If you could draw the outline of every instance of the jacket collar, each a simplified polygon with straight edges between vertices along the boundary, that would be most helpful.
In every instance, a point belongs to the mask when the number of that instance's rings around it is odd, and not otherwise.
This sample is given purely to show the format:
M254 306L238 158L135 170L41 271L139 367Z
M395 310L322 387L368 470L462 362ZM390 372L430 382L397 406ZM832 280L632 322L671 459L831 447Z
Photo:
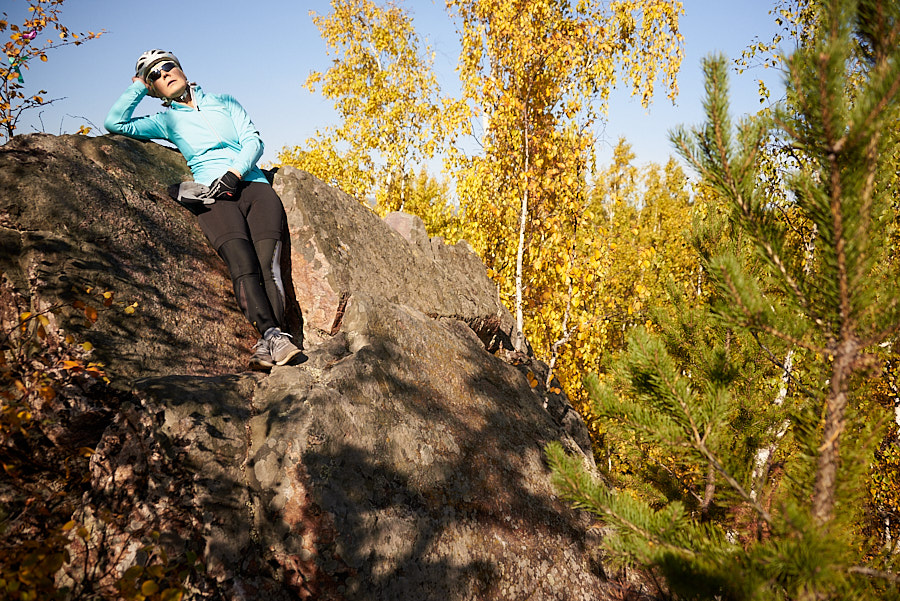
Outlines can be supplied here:
M191 88L195 105L199 106L205 96L200 86L192 83ZM179 110L195 110L189 106L176 102L172 102L169 107L170 109Z

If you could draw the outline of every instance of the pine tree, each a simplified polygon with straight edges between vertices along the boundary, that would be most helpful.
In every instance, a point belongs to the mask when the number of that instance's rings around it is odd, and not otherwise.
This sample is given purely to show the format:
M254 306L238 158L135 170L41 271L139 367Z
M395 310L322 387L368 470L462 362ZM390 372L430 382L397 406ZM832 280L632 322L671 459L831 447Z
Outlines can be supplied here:
M722 57L705 60L707 122L698 128L673 132L672 142L703 179L703 186L724 204L695 226L695 245L705 260L709 303L697 304L673 291L676 310L658 318L659 333L636 329L608 379L588 378L596 410L616 433L623 476L612 489L601 484L555 444L546 449L561 495L597 515L611 528L605 545L622 561L655 568L678 598L761 599L884 599L898 596L897 555L873 553L862 534L861 498L878 431L893 417L872 400L864 379L879 370L882 345L893 343L900 328L899 263L893 257L895 172L883 157L892 155L900 101L900 6L889 0L830 0L819 3L816 33L785 60L788 99L767 119L750 119L733 126L728 115L726 64ZM798 160L783 164L779 176L789 194L785 201L773 202L769 182L760 173L760 149L773 140L791 150Z

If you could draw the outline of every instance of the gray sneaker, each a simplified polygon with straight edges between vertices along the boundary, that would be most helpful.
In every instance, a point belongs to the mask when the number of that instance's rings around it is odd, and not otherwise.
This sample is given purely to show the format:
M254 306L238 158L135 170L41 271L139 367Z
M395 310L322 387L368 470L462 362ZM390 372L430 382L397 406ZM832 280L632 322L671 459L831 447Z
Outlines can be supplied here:
M262 371L269 370L274 364L269 348L269 343L264 338L260 338L254 345L249 367L253 370Z
M282 332L279 328L270 328L263 337L268 344L268 350L271 357L271 361L276 365L282 366L288 363L296 356L301 354L301 350L290 341L291 335Z

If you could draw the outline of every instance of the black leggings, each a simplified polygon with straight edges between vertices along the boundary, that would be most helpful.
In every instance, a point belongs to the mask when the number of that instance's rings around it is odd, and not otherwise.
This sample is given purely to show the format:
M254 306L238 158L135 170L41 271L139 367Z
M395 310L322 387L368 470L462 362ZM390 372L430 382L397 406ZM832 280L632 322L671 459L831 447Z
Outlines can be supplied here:
M228 265L237 302L245 316L262 335L270 328L282 326L284 313L284 294L279 272L272 269L273 264L277 267L277 257L280 251L281 241L268 239L257 242L256 247L248 241L240 238L235 238L224 243L219 249L219 254ZM260 268L265 264L269 269Z
M281 201L269 184L251 182L241 183L236 200L219 200L198 216L200 227L229 268L237 303L248 320L263 335L270 327L284 327L285 294L280 269L281 240L287 219Z

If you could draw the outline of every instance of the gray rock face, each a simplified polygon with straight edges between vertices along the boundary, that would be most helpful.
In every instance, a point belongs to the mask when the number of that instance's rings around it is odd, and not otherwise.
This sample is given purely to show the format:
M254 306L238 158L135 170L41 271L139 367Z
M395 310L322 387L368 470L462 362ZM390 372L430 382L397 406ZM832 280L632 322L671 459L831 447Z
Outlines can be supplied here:
M500 302L495 286L487 276L483 264L465 244L450 246L438 238L428 239L421 221L412 216L389 215L384 222L366 207L309 175L287 166L276 175L274 185L286 208L291 238L291 270L298 301L303 310L304 336L318 343L340 328L342 312L351 300L359 307L367 299L378 298L422 312L431 317L451 317L468 322L492 350L507 346L515 324L513 318Z
M544 364L509 349L513 323L478 258L463 244L452 246L426 236L413 217L395 214L383 221L355 200L303 172L286 168L273 181L287 209L290 232L287 260L295 302L296 333L304 338L308 360L297 366L275 367L269 375L241 371L254 335L231 299L230 280L187 212L162 195L166 185L187 176L181 157L167 149L114 136L96 138L24 136L0 148L0 266L8 285L41 307L67 297L67 282L101 280L121 298L140 302L137 316L111 315L89 330L115 384L130 395L101 434L92 461L92 502L78 520L92 525L121 570L139 555L139 533L156 529L172 555L195 550L207 566L206 578L193 582L195 598L242 599L466 600L471 599L608 599L587 518L556 500L542 456L543 444L557 439L592 463L586 429L565 398L529 385L528 372L546 373ZM132 516L126 528L96 518L89 507L112 502ZM78 325L75 313L58 318L64 328Z
M98 291L114 291L116 300L126 304L138 302L138 311L131 317L118 310L106 310L96 326L86 331L82 312L68 310L55 317L65 329L95 344L97 356L117 375L125 378L173 373L225 374L243 369L255 334L236 308L225 265L210 247L190 214L166 196L166 186L189 177L187 166L179 153L155 144L142 143L119 136L90 137L37 135L18 136L0 149L0 268L8 284L31 300L28 310L43 310L58 302L80 300L103 307Z

